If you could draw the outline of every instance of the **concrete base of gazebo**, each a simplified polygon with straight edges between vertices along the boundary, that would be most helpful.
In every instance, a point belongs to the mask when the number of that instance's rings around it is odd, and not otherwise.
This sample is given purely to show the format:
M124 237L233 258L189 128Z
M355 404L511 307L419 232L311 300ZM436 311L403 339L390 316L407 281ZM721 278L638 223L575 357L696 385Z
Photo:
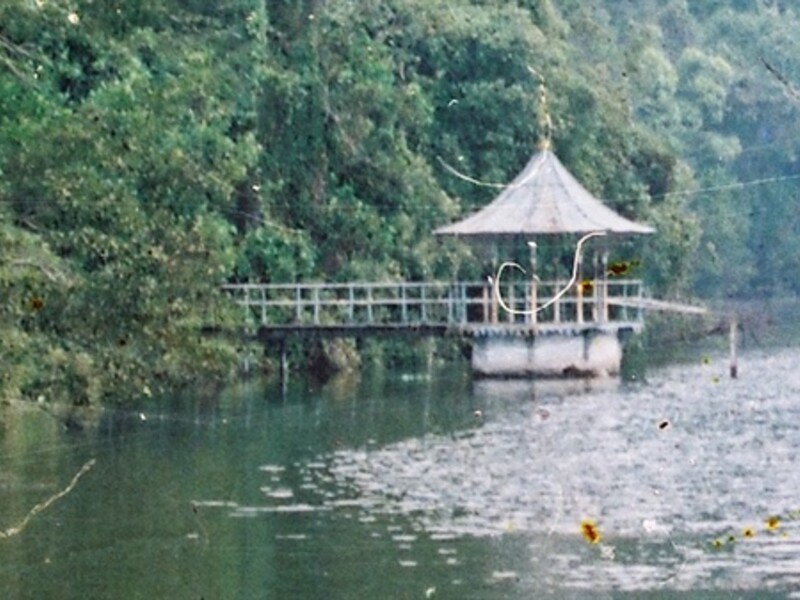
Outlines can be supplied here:
M599 377L619 374L622 360L621 330L586 329L582 330L564 330L545 333L523 334L488 330L473 337L471 365L476 376L488 377L543 377L547 378L562 377L576 378L583 377Z

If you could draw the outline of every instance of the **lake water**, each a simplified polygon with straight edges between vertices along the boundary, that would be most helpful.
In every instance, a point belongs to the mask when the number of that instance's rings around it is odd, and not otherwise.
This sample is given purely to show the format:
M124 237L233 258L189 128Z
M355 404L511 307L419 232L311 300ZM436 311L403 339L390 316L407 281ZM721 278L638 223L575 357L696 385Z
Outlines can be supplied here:
M800 597L800 350L782 350L769 354L749 353L740 358L740 379L728 379L726 361L718 358L655 370L643 383L472 381L466 372L454 368L425 376L399 374L340 380L314 390L295 380L284 399L276 388L242 387L214 400L182 400L168 410L145 405L129 411L111 411L81 430L65 429L59 420L37 409L0 413L0 529L17 524L32 507L64 487L83 464L94 457L96 464L68 495L34 517L19 535L0 541L0 597L12 599L319 599L739 598ZM581 522L592 522L602 538L593 545L581 534Z

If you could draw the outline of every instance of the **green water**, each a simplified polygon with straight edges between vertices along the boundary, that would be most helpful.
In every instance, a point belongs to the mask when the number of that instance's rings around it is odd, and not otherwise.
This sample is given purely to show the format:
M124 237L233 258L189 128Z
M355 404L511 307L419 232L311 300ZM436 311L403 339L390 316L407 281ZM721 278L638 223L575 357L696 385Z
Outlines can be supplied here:
M800 481L794 473L800 446L800 377L792 372L796 351L742 357L740 381L725 380L725 360L656 371L643 383L474 382L463 370L445 370L423 376L395 374L339 380L320 389L294 380L284 397L276 387L242 386L215 399L182 399L167 411L147 404L131 411L110 411L77 431L38 409L3 411L0 441L0 528L18 523L32 507L64 487L88 459L97 463L69 494L33 518L21 534L0 541L0 588L3 598L59 599L456 598L669 598L785 597L800 586L800 528L791 513L800 507ZM589 544L580 535L580 521L593 518L604 535L600 544ZM782 516L778 532L767 532L761 522L771 513ZM715 550L710 543L731 535L738 539ZM757 531L751 540L740 534L749 525Z

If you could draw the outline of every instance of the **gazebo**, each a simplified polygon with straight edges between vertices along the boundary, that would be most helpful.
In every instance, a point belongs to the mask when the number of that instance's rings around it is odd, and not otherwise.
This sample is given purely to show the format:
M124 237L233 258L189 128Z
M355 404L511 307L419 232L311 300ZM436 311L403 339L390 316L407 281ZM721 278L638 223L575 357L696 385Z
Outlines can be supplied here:
M632 221L612 210L583 187L546 146L532 157L519 175L488 205L460 221L435 229L435 234L496 243L505 240L522 240L530 247L531 278L520 310L511 311L525 316L523 327L487 328L486 335L477 337L473 346L473 369L486 375L542 375L595 374L619 371L621 359L620 331L630 329L628 322L615 323L608 313L608 238L655 233L652 227ZM573 288L574 294L570 301L571 319L563 320L559 301L551 305L540 296L544 284L537 276L537 239L543 243L568 236L582 237L590 234L603 236L597 272L594 278L579 285L574 275L570 281L552 283L554 296L559 285ZM592 294L592 312L588 320L584 316L584 294L590 290ZM540 312L545 305L552 313L548 326L541 323ZM520 294L513 298L514 288L510 286L512 297L507 301L515 308L519 306ZM579 271L580 254L575 252L575 274ZM515 321L514 314L507 314L507 321ZM495 287L493 296L500 295L499 288Z
M650 234L656 232L653 228L627 219L606 206L581 185L549 149L543 149L533 156L522 171L490 204L459 222L436 229L434 234L473 237L496 238L519 236L529 239L544 235L565 234L584 234L601 231L610 234Z

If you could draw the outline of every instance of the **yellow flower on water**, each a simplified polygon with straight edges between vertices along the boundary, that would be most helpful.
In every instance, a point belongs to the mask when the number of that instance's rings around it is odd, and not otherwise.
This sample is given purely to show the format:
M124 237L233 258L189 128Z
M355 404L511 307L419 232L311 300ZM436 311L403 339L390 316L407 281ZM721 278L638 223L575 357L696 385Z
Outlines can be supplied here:
M581 533L588 543L593 544L597 544L601 539L601 534L595 522L590 519L584 519L580 525Z
M722 547L723 543L720 539L714 539L711 543L711 544L713 548L718 549Z
M748 527L744 529L742 533L743 537L748 538L752 538L755 536L755 532L752 528Z
M775 531L780 525L780 518L777 516L771 516L766 519L765 524L767 531Z

